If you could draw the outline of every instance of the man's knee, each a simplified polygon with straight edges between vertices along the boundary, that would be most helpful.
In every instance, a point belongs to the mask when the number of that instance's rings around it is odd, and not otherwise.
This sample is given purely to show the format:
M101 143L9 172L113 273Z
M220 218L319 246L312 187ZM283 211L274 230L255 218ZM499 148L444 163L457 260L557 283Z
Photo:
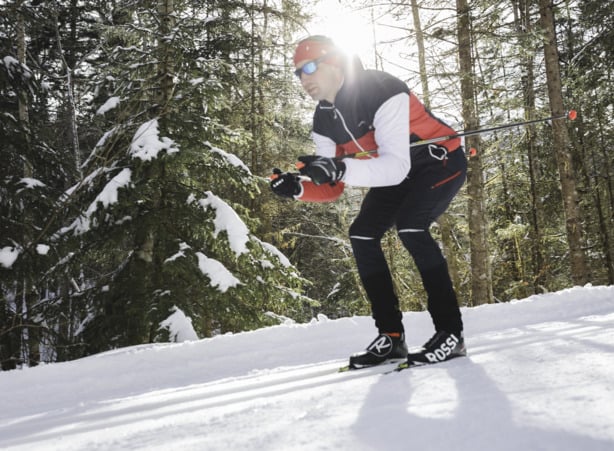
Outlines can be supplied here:
M428 230L406 228L398 230L398 234L403 244L413 258L419 270L425 270L440 265L445 260L438 244L432 237Z
M349 235L350 239L367 239L374 240L378 239L376 229L370 222L359 216L352 223L349 228Z

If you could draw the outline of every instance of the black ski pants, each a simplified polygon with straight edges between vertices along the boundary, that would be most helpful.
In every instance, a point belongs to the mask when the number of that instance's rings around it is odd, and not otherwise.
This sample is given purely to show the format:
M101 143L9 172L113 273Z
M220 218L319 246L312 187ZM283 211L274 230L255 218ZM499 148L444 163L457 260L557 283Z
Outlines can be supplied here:
M403 332L402 315L397 297L394 291L390 270L381 247L381 240L386 231L395 226L400 239L413 258L420 273L427 296L427 303L436 331L444 330L459 335L463 328L460 310L450 277L446 261L439 246L430 234L429 227L447 208L466 178L467 163L463 148L459 149L443 157L442 153L422 151L422 156L413 166L408 177L400 185L371 188L363 200L359 214L351 225L349 233L360 278L370 301L373 317L380 333Z

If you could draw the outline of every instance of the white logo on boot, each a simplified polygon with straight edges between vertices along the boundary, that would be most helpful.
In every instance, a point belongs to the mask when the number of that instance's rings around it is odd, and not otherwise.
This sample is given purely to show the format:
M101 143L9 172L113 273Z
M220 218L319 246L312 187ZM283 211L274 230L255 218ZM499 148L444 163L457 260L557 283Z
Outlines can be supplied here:
M384 355L390 352L390 349L386 348L391 348L392 344L390 337L386 335L382 335L377 339L369 346L368 350L379 355Z
M425 353L426 358L432 363L435 363L443 361L451 354L454 348L459 341L458 337L452 335L436 349L431 352Z

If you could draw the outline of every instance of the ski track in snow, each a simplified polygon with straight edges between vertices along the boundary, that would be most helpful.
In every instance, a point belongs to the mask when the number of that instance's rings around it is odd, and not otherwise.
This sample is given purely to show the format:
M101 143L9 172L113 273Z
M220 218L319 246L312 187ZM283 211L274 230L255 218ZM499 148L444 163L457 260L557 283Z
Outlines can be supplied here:
M614 287L585 287L532 297L523 301L463 309L469 356L436 365L419 367L383 375L395 366L340 373L336 370L347 362L346 356L367 344L375 334L371 319L362 317L313 321L309 324L280 326L186 343L144 345L116 350L74 361L0 374L0 449L13 450L329 450L514 450L614 450ZM406 313L404 321L410 347L419 345L433 333L428 313Z

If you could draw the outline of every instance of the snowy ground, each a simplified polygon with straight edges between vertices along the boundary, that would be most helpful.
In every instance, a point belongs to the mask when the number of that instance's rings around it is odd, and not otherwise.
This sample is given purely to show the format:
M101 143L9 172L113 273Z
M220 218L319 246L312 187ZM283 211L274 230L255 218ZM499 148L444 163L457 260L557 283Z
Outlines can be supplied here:
M367 344L375 336L371 319L361 317L331 321L322 318L306 325L287 325L192 342L131 347L75 361L0 374L0 449L11 450L328 450L420 450L437 451L614 450L614 287L576 288L508 304L490 305L464 310L469 358L383 375L376 370L336 373L346 356ZM410 313L405 316L409 347L419 345L433 333L426 313Z

